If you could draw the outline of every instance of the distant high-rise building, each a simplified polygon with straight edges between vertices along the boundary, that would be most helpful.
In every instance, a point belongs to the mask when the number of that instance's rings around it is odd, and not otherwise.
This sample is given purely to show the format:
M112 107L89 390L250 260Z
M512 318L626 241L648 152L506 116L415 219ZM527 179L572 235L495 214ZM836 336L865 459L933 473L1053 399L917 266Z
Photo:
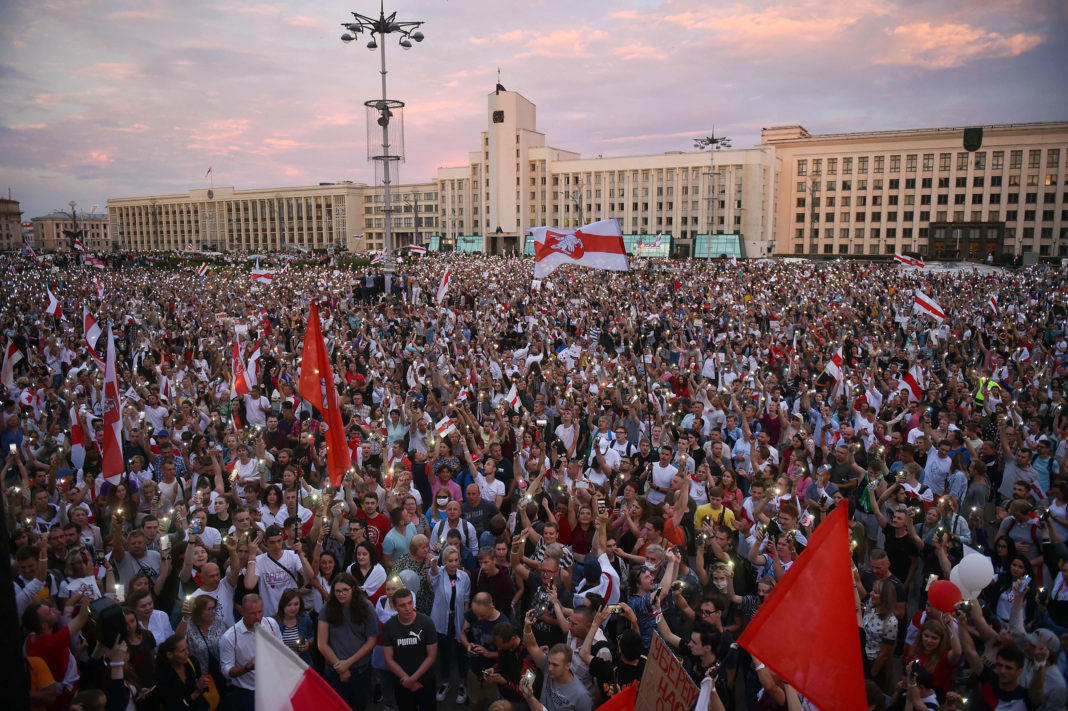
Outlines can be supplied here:
M0 251L8 251L22 249L21 213L19 201L0 197Z

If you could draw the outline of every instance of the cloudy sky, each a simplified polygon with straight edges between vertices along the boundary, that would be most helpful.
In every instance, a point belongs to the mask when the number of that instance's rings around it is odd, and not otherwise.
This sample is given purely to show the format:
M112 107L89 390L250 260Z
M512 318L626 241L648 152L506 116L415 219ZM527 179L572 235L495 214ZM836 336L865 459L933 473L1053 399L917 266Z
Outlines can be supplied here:
M729 2L702 0L399 0L390 4L400 19L424 20L425 41L409 52L387 44L390 96L407 102L405 181L431 179L439 166L464 164L485 123L485 99L500 67L502 83L538 105L538 125L550 144L592 157L690 150L693 138L715 131L742 147L758 143L760 127L793 122L819 132L1067 119L1068 7L1062 0L897 0L791 0L787 2ZM377 15L377 4L316 0L281 2L121 0L0 0L0 188L22 202L25 220L77 200L81 210L112 197L179 192L206 186L205 171L212 166L216 184L242 188L302 185L345 179L371 183L363 102L379 94L378 58L358 41L346 46L338 39L350 10Z

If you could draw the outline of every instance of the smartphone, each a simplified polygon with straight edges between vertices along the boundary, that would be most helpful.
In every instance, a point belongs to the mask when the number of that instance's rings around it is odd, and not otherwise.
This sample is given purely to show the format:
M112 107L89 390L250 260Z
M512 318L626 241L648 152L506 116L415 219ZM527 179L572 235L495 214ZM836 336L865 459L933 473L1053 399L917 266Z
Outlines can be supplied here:
M17 445L13 443L9 444L9 450L10 454L14 455L17 451Z
M603 498L599 498L597 501L598 514L603 515L607 513L607 509L606 504Z

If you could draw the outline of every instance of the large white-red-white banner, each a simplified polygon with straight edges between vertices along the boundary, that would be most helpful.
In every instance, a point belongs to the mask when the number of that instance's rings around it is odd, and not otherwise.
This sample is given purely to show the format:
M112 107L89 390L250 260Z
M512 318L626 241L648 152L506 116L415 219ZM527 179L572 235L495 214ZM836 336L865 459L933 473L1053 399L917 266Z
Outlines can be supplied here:
M530 228L534 241L535 261L533 279L542 279L548 276L560 266L573 264L599 270L628 271L629 265L618 219L609 219L592 223L573 230L544 227Z

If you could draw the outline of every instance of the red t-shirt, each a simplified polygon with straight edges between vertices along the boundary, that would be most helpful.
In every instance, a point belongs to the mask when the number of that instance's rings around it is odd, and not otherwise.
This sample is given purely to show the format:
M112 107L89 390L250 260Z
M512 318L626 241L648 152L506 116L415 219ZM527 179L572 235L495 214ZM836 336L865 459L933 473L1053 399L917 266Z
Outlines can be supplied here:
M357 512L357 517L364 521L367 526L367 538L376 548L379 559L381 561L382 551L382 544L391 527L389 518L380 513L376 513L374 517L369 518L362 509Z

